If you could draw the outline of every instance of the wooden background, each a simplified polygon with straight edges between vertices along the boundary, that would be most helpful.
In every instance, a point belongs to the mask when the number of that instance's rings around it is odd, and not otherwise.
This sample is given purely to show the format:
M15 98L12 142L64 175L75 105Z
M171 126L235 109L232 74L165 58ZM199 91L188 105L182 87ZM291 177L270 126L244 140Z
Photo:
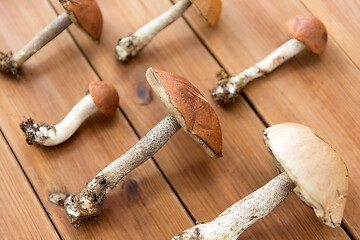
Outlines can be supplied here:
M260 187L276 175L272 162L262 143L261 130L273 124L290 121L306 124L318 130L342 156L348 166L350 178L349 195L342 227L334 229L321 225L313 211L292 194L268 216L243 233L240 239L335 239L360 239L360 167L359 163L360 149L359 120L360 114L360 40L360 2L353 0L258 0L254 1L236 0L224 0L222 16L216 28L210 30L192 6L184 16L158 35L138 57L125 64L115 61L114 48L119 38L126 36L169 8L174 3L168 0L111 0L98 1L104 16L104 27L100 45L96 45L73 25L25 63L18 78L0 74L0 165L0 234L3 239L168 239L194 225L196 221L210 221L233 203ZM167 111L147 85L144 72L150 66L183 75L195 85L210 99L209 89L216 85L215 73L221 68L233 75L257 62L290 38L284 25L287 19L302 13L311 13L322 19L329 31L328 49L320 57L304 51L272 73L251 83L235 103L223 109L213 104L222 124L224 147L224 158L210 160L196 144L180 131L150 160L127 176L109 195L108 207L98 219L87 222L79 229L74 229L68 222L63 210L47 201L49 193L56 191L77 192L104 167L128 149L166 115ZM59 122L76 102L84 96L87 82L99 80L114 84L121 97L119 109L113 118L108 119L98 114L88 119L71 139L57 147L47 148L27 145L18 124L27 117L50 123ZM0 49L17 51L58 14L64 11L57 0L18 1L0 0Z

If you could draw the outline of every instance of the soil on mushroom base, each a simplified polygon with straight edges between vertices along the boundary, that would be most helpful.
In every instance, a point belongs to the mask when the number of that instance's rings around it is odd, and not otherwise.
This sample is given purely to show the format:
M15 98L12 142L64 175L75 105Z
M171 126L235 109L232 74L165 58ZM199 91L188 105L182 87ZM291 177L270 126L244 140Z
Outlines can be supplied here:
M37 123L35 123L33 119L31 118L30 118L25 121L23 121L20 125L21 130L25 133L26 141L28 144L33 145L40 145L40 142L42 142L49 138L49 136L43 134L37 135L37 133L42 133L41 129L39 128L44 128L48 131L53 131L56 135L56 130L53 124L49 125L43 122Z

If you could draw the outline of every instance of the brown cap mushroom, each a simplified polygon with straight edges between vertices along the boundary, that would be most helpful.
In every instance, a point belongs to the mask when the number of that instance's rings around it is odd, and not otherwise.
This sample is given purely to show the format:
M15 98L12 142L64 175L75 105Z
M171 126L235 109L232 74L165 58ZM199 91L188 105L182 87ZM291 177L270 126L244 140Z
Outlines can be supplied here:
M313 208L318 218L327 225L333 227L340 226L348 192L348 177L346 165L334 149L314 130L304 125L293 123L286 123L273 126L265 130L264 135L265 142L270 152L274 157L273 159L277 167L280 172L286 172L290 178L296 185L295 192L303 201Z
M211 27L217 26L216 25L220 17L222 7L221 0L191 0L191 1L196 7L199 11L201 15L208 23Z
M110 117L115 113L117 108L119 104L119 96L114 86L104 82L100 81L94 81L90 83L89 84L89 92L91 95L94 102L94 103L98 108L105 116Z
M327 43L328 36L326 28L324 24L317 18L313 16L309 15L298 15L293 18L288 20L286 24L288 30L292 37L303 43L309 50L316 54L321 54L325 50Z
M310 128L300 124L292 123L284 123L270 127L263 131L264 139L264 143L272 156L275 164L281 173L270 181L265 185L242 199L227 209L211 222L197 225L174 237L173 240L185 240L198 239L215 240L219 239L234 240L238 239L242 232L254 223L267 215L279 204L294 190L299 197L306 203L313 208L318 218L325 224L331 227L340 227L348 192L348 172L345 164L336 152L330 145L319 136L319 134Z
M95 40L99 42L102 30L103 22L102 14L96 0L75 0L77 1L69 0L60 0L60 2L70 17L73 23L78 26L91 36Z
M83 219L90 218L100 214L105 205L107 193L128 173L143 163L150 158L181 128L191 136L197 143L201 145L205 152L212 157L217 157L221 156L222 150L222 139L220 126L216 115L207 101L196 88L183 78L174 74L148 68L146 75L147 79L151 86L170 111L170 114L163 119L143 137L129 150L106 167L83 189L79 193L72 195L68 195L61 193L54 193L48 198L54 203L64 207L74 226L78 227Z
M230 77L226 74L222 73L218 82L218 86L212 90L212 96L214 100L220 103L228 103L233 102L247 84L251 81L264 75L269 73L286 61L293 57L304 49L307 48L316 54L320 54L325 50L327 41L327 32L323 23L318 19L312 16L306 15L299 15L287 21L286 24L289 32L293 37L267 56L266 58L240 73Z
M219 121L217 116L210 104L203 96L200 91L185 79L177 75L163 71L150 68L146 74L149 83L159 97L179 123L184 131L199 144L210 157L217 157L222 156L222 135Z
M47 124L43 122L35 123L32 118L30 118L20 124L21 130L25 133L26 141L29 144L48 146L52 146L57 145L65 141L72 136L82 123L90 116L96 112L100 111L103 114L108 117L112 116L116 111L119 101L119 97L117 92L113 86L104 82L94 81L89 84L89 93L76 104L62 121L56 124Z
M133 57L145 47L157 34L176 20L186 11L189 6L193 3L202 17L206 20L209 26L214 27L217 23L220 17L221 9L221 0L179 0L167 11L161 15L151 21L139 29L131 35L127 37L121 39L115 49L116 58L121 61L126 61Z

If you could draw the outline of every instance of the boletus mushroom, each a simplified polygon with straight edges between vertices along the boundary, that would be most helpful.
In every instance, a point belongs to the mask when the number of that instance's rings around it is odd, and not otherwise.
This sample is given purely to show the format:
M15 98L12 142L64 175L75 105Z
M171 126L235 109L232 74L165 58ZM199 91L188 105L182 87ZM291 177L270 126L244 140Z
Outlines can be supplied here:
M171 113L163 119L144 136L129 150L106 167L77 194L70 195L62 193L54 193L49 196L50 201L65 208L66 212L71 219L71 223L76 227L80 226L80 222L84 219L93 217L99 214L105 205L107 193L116 186L119 181L128 173L153 156L180 128L199 144L206 153L211 157L215 158L222 155L222 137L221 130L218 118L215 112L209 103L195 87L182 77L166 72L149 68L146 73L147 81Z
M333 148L325 141L312 129L304 125L293 123L284 123L270 127L263 131L264 142L273 159L273 161L280 174L262 187L239 201L226 210L211 222L197 225L174 237L173 240L197 239L218 240L216 239L236 240L244 230L246 230L249 226L267 215L293 191L298 195L300 199L313 208L316 215L323 223L331 227L339 227L342 219L348 192L348 173L346 165Z
M318 18L308 15L299 15L287 21L287 28L292 38L278 48L261 61L242 72L231 77L229 77L225 74L219 74L218 86L212 90L212 98L219 103L226 103L233 102L247 83L272 71L284 62L293 57L307 47L312 52L319 55L325 50L328 37L327 31L325 26Z
M30 118L20 124L20 127L25 134L26 142L29 144L48 146L52 146L57 145L65 141L72 136L82 123L91 115L99 111L109 118L115 113L119 103L119 97L115 88L111 85L104 82L94 81L88 84L89 93L76 104L61 122L54 124L47 124L43 122L35 123L32 118Z
M100 40L102 29L102 25L103 21L101 12L96 0L59 0L66 11L60 15L43 29L29 42L19 51L13 55L11 51L7 53L0 52L0 70L8 73L17 74L22 64L34 54L53 39L64 30L73 23L83 30L93 39L97 42Z
M221 0L180 0L173 5L170 9L161 15L151 21L136 31L136 32L129 36L121 39L115 49L115 54L117 59L121 61L126 61L135 56L139 52L162 30L179 18L186 11L189 6L193 3L202 17L206 20L209 26L214 27L217 23L220 16L221 10Z

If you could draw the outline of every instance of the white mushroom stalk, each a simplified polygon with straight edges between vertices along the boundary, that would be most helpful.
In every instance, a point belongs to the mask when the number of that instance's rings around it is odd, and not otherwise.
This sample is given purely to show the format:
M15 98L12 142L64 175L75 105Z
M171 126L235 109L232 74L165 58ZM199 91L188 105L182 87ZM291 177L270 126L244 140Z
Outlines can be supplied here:
M236 240L241 234L244 231L254 223L267 215L289 195L295 187L295 185L286 173L282 173L273 179L261 188L250 194L238 202L234 204L226 210L211 222L197 225L174 237L173 240L198 240L202 239L211 240L217 240L221 239L232 240Z
M65 29L72 24L72 22L68 14L65 12L60 15L37 34L33 39L24 46L21 50L14 54L10 53L4 53L0 52L0 70L6 72L15 74L18 72L18 68L28 59L39 50L53 39Z
M57 124L47 124L43 122L36 123L30 118L19 125L24 132L26 137L27 144L31 144L47 146L52 146L57 145L65 141L72 136L83 122L90 116L96 112L98 112L98 109L93 100L90 94L88 94L75 105L62 121Z
M274 70L274 69L306 48L312 52L319 55L325 50L328 37L326 27L320 20L313 16L309 15L298 15L293 18L288 20L286 24L288 31L292 38L269 55L263 60L239 74L229 78L227 76L221 77L218 83L218 87L212 90L212 96L214 100L220 103L228 103L234 101L246 84L252 80L262 76Z
M114 87L104 82L94 81L89 83L88 87L90 92L76 104L62 121L57 124L47 124L43 122L36 123L30 118L20 124L21 128L25 134L26 140L28 144L31 144L47 146L52 146L57 145L65 141L72 136L82 123L91 115L99 111L106 116L110 117L115 114L119 101L118 93Z
M71 219L71 223L76 227L79 227L82 220L88 218L98 215L105 206L106 197L110 190L114 188L125 175L153 156L181 127L175 118L170 114L162 120L142 138L128 151L120 157L115 160L106 167L82 190L76 194L67 196L62 193L54 193L48 198L54 203L63 206Z
M216 114L210 105L197 89L185 79L174 74L150 68L146 74L147 79L150 85L171 113L162 120L142 138L127 152L115 160L106 167L82 190L78 193L73 195L69 195L62 193L54 193L49 197L50 201L64 207L68 216L70 216L72 224L76 227L80 226L80 222L84 219L90 218L100 214L105 205L106 196L111 189L113 189L124 176L153 156L180 128L196 141L210 157L219 157L222 153L222 142L220 125Z
M187 9L192 4L190 0L180 0L175 4L167 11L158 17L152 20L148 23L139 29L134 33L130 36L121 39L116 47L115 52L116 58L121 61L126 61L128 60L142 50L158 33L179 18Z
M278 48L270 54L264 59L253 66L240 73L229 78L220 79L218 83L218 87L212 90L212 95L213 99L218 102L222 103L226 103L234 101L236 97L240 94L241 90L251 81L273 71L273 70L286 61L290 59L306 48L304 44L296 39L292 38Z

